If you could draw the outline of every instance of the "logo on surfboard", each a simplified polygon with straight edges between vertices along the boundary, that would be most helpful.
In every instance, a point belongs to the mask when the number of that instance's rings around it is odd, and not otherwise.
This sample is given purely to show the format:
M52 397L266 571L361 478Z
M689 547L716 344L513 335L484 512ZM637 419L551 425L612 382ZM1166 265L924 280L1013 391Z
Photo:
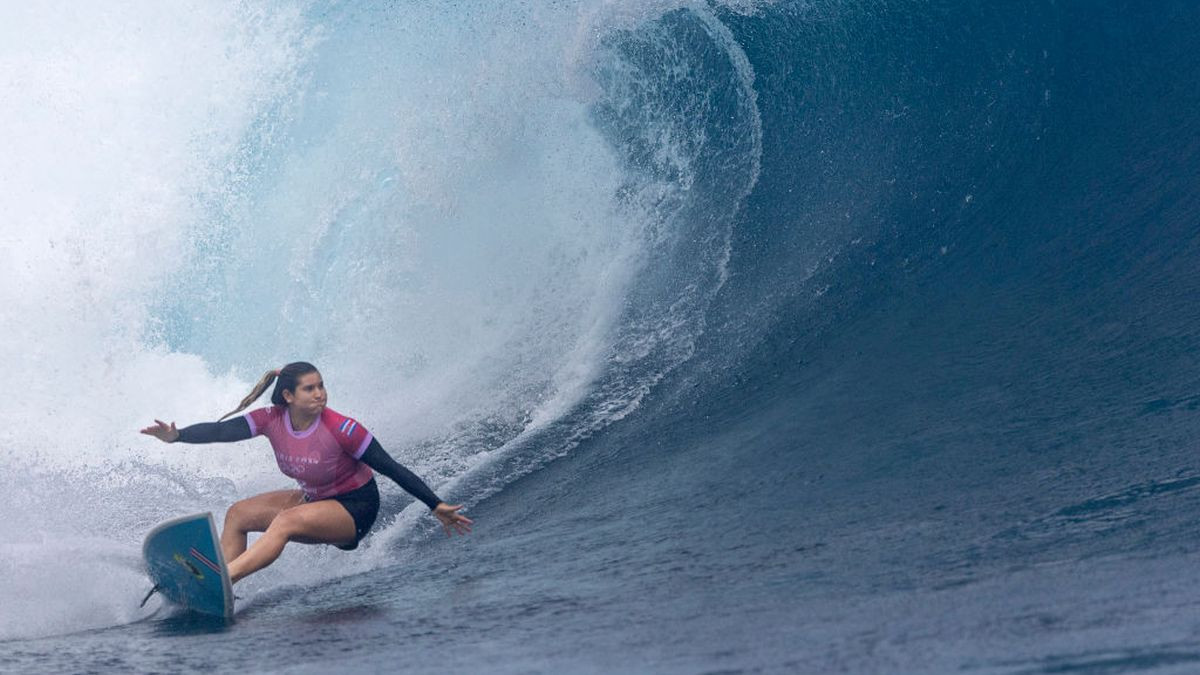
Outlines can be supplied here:
M204 580L204 573L193 563L180 553L176 552L173 557L175 561L186 569L198 580ZM220 574L220 568L217 564L201 553L196 548L191 547L188 554L216 573Z
M204 573L199 569L180 553L174 553L174 560L182 566L198 580L204 580Z

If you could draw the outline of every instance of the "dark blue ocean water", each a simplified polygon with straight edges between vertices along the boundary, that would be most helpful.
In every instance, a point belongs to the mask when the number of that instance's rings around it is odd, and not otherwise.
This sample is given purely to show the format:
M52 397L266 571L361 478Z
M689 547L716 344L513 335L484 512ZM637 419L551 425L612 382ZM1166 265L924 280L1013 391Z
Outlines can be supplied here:
M454 62L423 52L378 57L371 77L353 75L354 45L415 35L403 4L302 14L327 31L293 90L309 97L272 132L249 131L242 192L202 192L203 209L222 235L201 240L229 256L246 221L283 211L268 195L318 183L292 176L318 159L374 159L371 147L326 156L310 150L331 120L358 120L338 129L393 128L372 105L395 77L409 88L432 77L511 106L520 134L471 136L471 149L504 147L444 169L447 188L480 190L488 199L414 213L448 222L494 211L486 226L401 238L433 252L372 282L412 289L374 305L342 281L336 298L387 322L443 315L418 299L436 293L447 314L515 311L517 296L545 309L496 338L486 323L449 326L496 345L487 360L464 357L466 382L518 380L463 403L452 429L392 444L450 498L467 502L477 532L452 541L431 530L397 490L385 491L384 529L365 554L372 563L326 579L286 571L247 589L237 622L227 626L160 611L146 620L0 641L0 670L61 672L891 672L1194 672L1200 669L1200 539L1200 394L1195 385L1200 356L1200 59L1195 52L1200 6L1192 2L782 3L640 7L601 18L571 9L571 51L496 51ZM289 271L214 263L173 282L149 305L164 349L199 354L217 372L274 358L267 344L337 304L320 295L331 277L360 281L354 259L374 260L367 234L387 225L399 202L431 193L386 159L362 176L323 232L333 259L305 259L299 292L285 295L284 328L220 312L231 296L264 295ZM616 179L603 185L634 234L613 243L592 228L510 221L503 171L521 172L568 144L572 133L594 138ZM586 83L565 98L586 103L570 124L491 89L532 63L572 69ZM491 256L552 238L551 254L529 257L531 296L511 291L527 278L501 275L494 295L459 304L454 284ZM503 10L438 14L440 22L465 15L447 40L488 41L515 26L561 26L552 8L517 3ZM303 335L295 344L343 367L324 376L344 381L372 367L327 346L356 329ZM233 473L187 503L219 512L257 483ZM395 377L459 377L429 345ZM579 267L611 281L544 284ZM111 508L170 516L165 499ZM410 155L445 148L424 136L403 147ZM536 375L582 362L587 378ZM129 518L125 546L134 557L142 520ZM587 267L596 249L625 264ZM571 144L567 164L594 165ZM305 557L326 570L347 558ZM572 324L599 303L602 320ZM439 277L440 264L468 266ZM482 103L462 115L491 115Z

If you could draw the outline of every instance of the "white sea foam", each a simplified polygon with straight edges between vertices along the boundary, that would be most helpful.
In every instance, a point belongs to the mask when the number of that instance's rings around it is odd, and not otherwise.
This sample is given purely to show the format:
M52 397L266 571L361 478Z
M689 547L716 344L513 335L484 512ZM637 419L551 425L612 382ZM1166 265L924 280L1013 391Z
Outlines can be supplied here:
M322 367L334 407L360 418L405 462L442 489L471 488L480 496L566 451L583 435L627 414L664 373L690 354L704 305L723 281L731 216L757 174L758 133L749 65L708 9L688 3L472 3L467 6L347 7L331 13L302 5L188 3L5 8L0 16L0 95L16 104L0 108L0 243L0 357L14 393L0 415L0 470L29 479L0 495L0 568L12 571L0 585L0 602L23 597L20 614L0 617L0 638L74 630L128 620L131 580L66 603L37 597L61 592L37 579L72 575L69 550L86 536L133 555L149 524L188 509L222 512L233 499L287 485L262 442L222 447L164 446L135 432L156 417L188 424L229 411L262 370L299 358ZM709 131L651 105L626 120L666 172L644 171L596 116L598 101L618 111L627 92L663 88L653 72L621 65L608 37L686 6L729 58L729 76L745 95L727 155L713 159ZM384 554L326 563L324 550L298 549L248 585L246 591L379 565ZM728 163L735 189L697 225L684 215L703 162ZM671 76L686 86L705 84L683 45L669 44ZM647 287L662 310L638 318L631 291L649 269L659 276ZM536 439L582 406L590 410L543 448ZM595 78L602 71L645 79L616 88ZM671 260L680 244L695 240L685 260ZM377 548L407 531L404 519Z

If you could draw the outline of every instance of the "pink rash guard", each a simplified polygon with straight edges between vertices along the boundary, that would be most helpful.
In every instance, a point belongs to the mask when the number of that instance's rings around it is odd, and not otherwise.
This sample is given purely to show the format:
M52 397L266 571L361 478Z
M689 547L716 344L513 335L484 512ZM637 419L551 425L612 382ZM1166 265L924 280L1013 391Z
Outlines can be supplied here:
M372 434L354 420L327 408L309 428L301 432L294 431L287 406L273 406L250 411L244 415L249 425L251 436L265 435L273 448L279 468L286 475L295 479L310 500L321 499L348 492L364 485L374 476L371 469L360 459L373 438Z

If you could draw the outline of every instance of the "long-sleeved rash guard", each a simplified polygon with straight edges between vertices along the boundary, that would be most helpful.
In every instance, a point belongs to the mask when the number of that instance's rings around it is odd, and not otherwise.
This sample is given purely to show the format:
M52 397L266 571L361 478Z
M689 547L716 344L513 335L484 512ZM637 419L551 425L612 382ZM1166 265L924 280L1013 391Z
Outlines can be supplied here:
M309 429L298 433L292 428L286 408L281 406L256 410L243 416L221 422L194 424L179 430L179 442L192 443L236 442L261 434L268 436L280 468L286 475L295 478L310 498L323 498L350 491L369 481L372 469L388 477L433 510L442 501L419 477L393 459L372 435L354 421L327 408Z

